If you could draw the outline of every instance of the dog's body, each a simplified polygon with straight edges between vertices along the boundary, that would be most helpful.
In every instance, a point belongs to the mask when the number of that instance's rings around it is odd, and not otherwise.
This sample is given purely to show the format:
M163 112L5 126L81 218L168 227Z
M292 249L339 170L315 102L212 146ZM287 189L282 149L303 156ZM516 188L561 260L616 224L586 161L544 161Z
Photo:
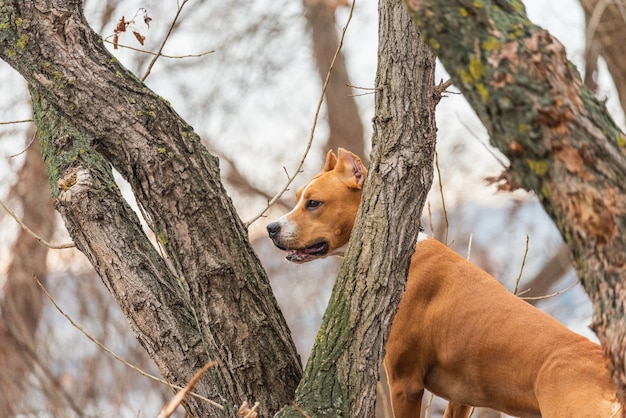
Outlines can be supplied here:
M468 417L471 410L467 405L489 407L514 416L553 418L607 418L616 416L620 408L613 390L600 346L573 332L552 318L514 296L492 277L434 239L420 237L409 270L406 290L393 323L386 348L385 365L389 382L393 410L396 418L419 417L424 388L450 401L444 417ZM333 254L340 254L347 244L360 200L362 185L366 171L358 157L340 148L337 157L329 151L324 170L298 191L296 207L288 214L266 227L276 246L289 252L287 258L295 262L303 262Z

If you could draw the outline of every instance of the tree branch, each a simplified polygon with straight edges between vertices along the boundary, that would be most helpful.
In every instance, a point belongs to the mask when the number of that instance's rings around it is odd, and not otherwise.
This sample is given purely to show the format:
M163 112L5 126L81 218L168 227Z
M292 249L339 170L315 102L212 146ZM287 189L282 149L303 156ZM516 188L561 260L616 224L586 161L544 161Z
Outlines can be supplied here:
M534 192L559 229L571 252L580 279L594 305L592 325L610 358L612 377L622 404L626 401L626 362L623 342L626 338L626 286L623 279L626 275L626 170L626 137L616 126L602 103L584 86L575 68L567 59L563 46L547 32L529 22L521 3L516 0L487 0L476 3L454 0L406 0L414 20L438 54L455 84L464 94L489 132L492 144L507 156L511 164L508 178Z
M376 114L374 118L374 148L359 212L346 254L303 379L296 393L295 406L281 412L280 417L302 417L302 410L312 416L372 417L380 367L389 330L405 285L408 268L419 231L419 220L433 177L433 162L436 132L434 112L436 103L434 76L435 59L412 24L402 3L398 1L380 1L379 63L376 81Z
M261 398L267 414L277 410L291 399L302 372L298 356L265 274L247 239L247 233L220 181L217 158L209 154L192 128L176 114L166 101L152 92L107 52L101 38L85 24L80 1L0 0L0 56L20 72L30 84L34 101L39 103L36 120L47 137L48 172L54 197L75 242L90 259L131 322L139 338L170 380L183 384L193 376L190 369L200 367L210 357L219 363L196 386L201 393L213 394L216 389L228 412L245 399ZM111 177L108 160L131 185L137 199L153 221L157 239L163 244L179 275L172 275L142 232L135 215L125 205ZM216 416L216 411L194 404L196 416ZM135 279L136 292L124 293L123 280ZM171 357L165 358L166 341L172 344Z

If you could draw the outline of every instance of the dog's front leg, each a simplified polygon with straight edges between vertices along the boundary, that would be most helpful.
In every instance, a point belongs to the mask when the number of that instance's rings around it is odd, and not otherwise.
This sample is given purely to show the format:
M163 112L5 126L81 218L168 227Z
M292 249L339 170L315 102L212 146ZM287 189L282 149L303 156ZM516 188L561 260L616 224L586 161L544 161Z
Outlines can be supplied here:
M450 400L444 413L443 418L468 418L472 411L472 407L465 405L459 404Z
M390 386L390 393L392 410L395 418L419 418L421 413L421 407L423 394L424 390L423 389L417 392L413 392L409 393L401 388Z

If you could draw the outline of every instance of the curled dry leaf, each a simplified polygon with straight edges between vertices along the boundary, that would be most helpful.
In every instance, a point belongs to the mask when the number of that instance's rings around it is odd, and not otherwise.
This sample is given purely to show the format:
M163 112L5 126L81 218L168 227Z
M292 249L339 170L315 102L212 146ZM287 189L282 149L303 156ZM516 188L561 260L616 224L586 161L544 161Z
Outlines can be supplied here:
M127 31L126 30L126 28L128 24L129 23L125 22L125 18L123 15L122 17L118 23L114 31L116 34Z
M145 37L140 34L139 32L135 31L133 31L133 34L137 40L142 46L144 45Z

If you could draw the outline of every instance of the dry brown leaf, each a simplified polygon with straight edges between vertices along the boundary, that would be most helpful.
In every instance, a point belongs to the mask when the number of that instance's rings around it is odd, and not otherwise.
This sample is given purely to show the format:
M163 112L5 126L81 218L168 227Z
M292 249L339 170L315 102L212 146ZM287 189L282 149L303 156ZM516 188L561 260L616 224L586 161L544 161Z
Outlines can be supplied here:
M133 34L137 40L142 46L144 45L145 37L140 34L139 32L135 31L133 31Z

